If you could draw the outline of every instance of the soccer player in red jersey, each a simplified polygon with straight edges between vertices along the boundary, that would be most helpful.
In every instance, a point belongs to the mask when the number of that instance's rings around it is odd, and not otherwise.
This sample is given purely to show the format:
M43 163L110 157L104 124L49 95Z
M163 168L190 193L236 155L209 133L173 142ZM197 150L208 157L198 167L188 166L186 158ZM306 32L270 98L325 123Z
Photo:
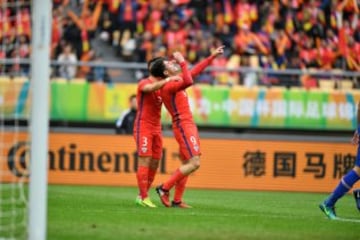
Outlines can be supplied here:
M182 201L182 196L184 192L188 176L189 175L200 167L200 145L198 131L193 119L185 89L193 84L192 76L195 76L205 69L217 55L222 54L224 46L221 46L214 51L209 57L194 67L190 73L186 68L186 63L184 58L178 51L173 54L175 60L181 67L183 81L172 82L163 87L160 91L162 99L172 118L172 126L174 134L180 148L180 156L183 163L166 182L156 188L157 193L158 193L163 204L167 207L173 206L174 207L188 208L191 207ZM178 74L178 67L174 62L157 60L156 64L152 69L152 75L159 77L166 77L173 76ZM176 185L174 200L170 204L169 195L169 190Z
M161 159L162 151L161 121L161 110L162 102L159 90L169 82L175 80L175 81L181 79L177 76L166 78L158 78L151 75L149 77L141 80L138 85L137 92L137 101L138 109L134 124L134 131L133 135L135 139L138 156L138 167L136 175L139 191L139 195L135 202L139 205L149 207L156 207L156 205L152 203L148 195L148 191L154 179L159 161ZM151 69L153 64L157 58L156 58L148 62L148 69Z

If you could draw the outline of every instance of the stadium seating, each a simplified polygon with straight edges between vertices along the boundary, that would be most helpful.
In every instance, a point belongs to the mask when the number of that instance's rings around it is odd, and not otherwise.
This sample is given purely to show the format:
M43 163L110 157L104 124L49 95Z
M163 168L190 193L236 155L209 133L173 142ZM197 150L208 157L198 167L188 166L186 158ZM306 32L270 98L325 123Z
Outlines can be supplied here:
M360 65L360 25L355 23L357 11L343 6L342 1L333 2L336 10L342 18L333 18L329 10L333 1L279 1L275 0L265 1L188 1L184 2L164 1L160 4L158 0L140 1L119 1L117 5L107 1L88 0L86 4L82 1L72 4L67 1L54 1L53 27L52 56L54 60L60 55L66 42L71 44L78 61L95 61L97 55L88 54L94 50L102 50L98 41L105 42L115 55L126 61L144 62L156 56L168 56L175 50L181 50L192 65L207 56L215 46L226 45L225 59L213 62L213 66L222 66L230 68L243 66L255 68L261 67L272 70L293 69L301 69L328 70L337 68L341 71L358 71L355 66ZM302 85L306 89L318 87L318 79L311 77L298 77L272 74L264 78L246 73L213 73L204 77L204 82L232 86L246 82L249 86L255 84L290 86ZM319 88L331 89L337 87L346 89L358 86L356 78L352 84L346 80L339 82L339 86L334 86L330 83L319 81ZM89 20L92 27L83 25L78 13L88 7L92 16ZM126 22L121 22L125 9L134 15L133 19ZM338 24L340 20L349 24L349 29L344 29ZM87 77L90 82L89 76L78 71L76 77ZM351 65L347 60L350 53L354 53ZM26 67L20 66L20 72L28 74ZM109 69L110 78L119 78ZM0 69L0 74L7 74L9 70ZM13 54L10 50L6 55L7 59ZM137 81L132 76L127 81ZM15 20L10 26L15 28ZM101 56L106 60L108 54ZM11 18L17 16L12 12ZM172 28L175 22L178 27ZM335 53L338 48L341 54ZM128 76L126 70L121 70ZM6 10L0 10L0 14Z
M338 81L338 88L342 90L346 90L353 89L354 83L352 80L348 79L342 79Z
M336 80L328 79L321 79L317 81L319 82L319 88L325 90L330 90L335 89L336 82L334 81Z

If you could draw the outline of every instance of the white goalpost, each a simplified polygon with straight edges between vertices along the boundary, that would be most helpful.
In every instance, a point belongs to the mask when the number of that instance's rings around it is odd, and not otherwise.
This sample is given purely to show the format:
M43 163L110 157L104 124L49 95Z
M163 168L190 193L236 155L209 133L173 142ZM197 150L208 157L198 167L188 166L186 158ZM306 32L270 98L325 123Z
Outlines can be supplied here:
M48 0L32 0L32 30L31 79L32 101L30 125L31 136L30 161L30 174L29 197L29 240L42 240L46 239L47 205L47 162L49 118L49 100L50 54L50 49L52 1Z

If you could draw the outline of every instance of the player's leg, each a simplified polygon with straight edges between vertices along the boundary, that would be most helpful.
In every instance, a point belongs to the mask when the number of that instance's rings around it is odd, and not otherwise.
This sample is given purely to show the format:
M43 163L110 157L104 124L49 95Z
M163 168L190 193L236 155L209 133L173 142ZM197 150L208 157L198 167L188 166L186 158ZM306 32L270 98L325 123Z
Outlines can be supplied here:
M183 128L181 127L174 129L174 134L176 139L180 146L180 151L181 153L187 161L177 169L167 181L161 185L157 187L157 192L159 195L163 204L168 207L170 206L169 196L168 192L176 183L180 183L182 180L200 167L200 147L198 134L196 126L190 125ZM185 190L186 180L184 180L184 188Z
M182 178L182 179L178 181L175 185L174 197L171 205L173 206L171 207L187 208L191 208L191 206L187 204L183 201L183 196L185 191L186 185L189 175L187 175ZM184 158L186 157L182 156L181 156L182 162L183 165L187 163L187 162ZM179 154L181 155L183 154Z
M138 197L135 202L139 205L152 207L156 207L151 201L148 196L148 184L149 168L152 156L152 133L145 133L141 132L139 133L135 132L134 134L136 142L138 155L138 166L136 174L137 182L139 192L140 200Z
M188 175L186 176L185 176L175 184L175 188L173 202L182 202L182 197L184 193L186 185L188 179ZM188 162L183 154L179 150L180 154L179 153L182 164L183 165L184 165Z
M138 167L136 175L137 176L137 180L139 191L139 195L137 199L136 198L136 203L139 205L150 207L156 207L156 205L152 203L152 202L148 194L148 189L149 175L151 162L152 158L150 157L138 157Z
M153 182L154 182L155 177L159 164L160 160L158 159L156 159L152 158L150 162L149 168L148 181L148 187L147 185L148 192L151 187Z
M335 219L336 218L336 214L334 208L337 201L349 191L352 187L360 178L360 158L359 149L358 151L356 163L356 166L345 175L341 180L330 196L319 206L322 211L324 212L327 217L331 219Z
M157 133L155 133L153 139L153 146L152 151L153 153L152 158L150 162L149 168L148 183L148 190L150 189L153 182L155 178L156 173L159 165L160 160L162 157L163 144L162 139L161 132Z
M185 164L181 166L177 169L176 170L168 180L156 188L156 190L162 202L166 207L170 207L171 206L169 192L175 185L176 183L180 183L180 185L182 184L178 190L178 198L182 198L183 193L185 189L186 184L188 175L195 171L199 168L200 164L200 157L198 156L194 156Z
M189 174L188 174L176 183L175 188L174 198L172 202L172 206L174 207L187 208L191 208L191 206L190 206L183 201L183 195L185 191L186 185L188 178ZM200 143L198 133L196 126L188 126L186 129L185 134L190 141L190 149L193 149L193 155L200 155ZM200 158L195 157L197 158L191 157L191 156L190 152L186 150L188 149L184 148L180 149L180 156L182 160L182 164L185 165L190 161L191 165L193 166L191 170L190 171L192 172L197 170L200 165Z
M186 184L189 176L189 174L182 179L175 185L175 189L174 198L171 204L173 206L171 207L184 208L191 208L193 207L189 205L183 201L183 196L186 188Z

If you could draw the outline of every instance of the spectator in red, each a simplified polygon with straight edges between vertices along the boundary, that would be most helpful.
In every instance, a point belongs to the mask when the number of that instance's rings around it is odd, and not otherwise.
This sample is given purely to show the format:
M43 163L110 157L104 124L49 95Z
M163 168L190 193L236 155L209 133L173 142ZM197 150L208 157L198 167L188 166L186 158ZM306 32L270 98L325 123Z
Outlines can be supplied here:
M130 38L134 38L134 35L136 31L136 27L137 19L136 13L139 6L136 0L122 0L118 10L118 23L120 33L119 38L119 43L121 43L125 31L128 30L130 31Z
M138 40L138 44L137 42L138 48L138 61L141 62L146 62L151 61L149 60L153 58L152 54L154 46L152 39L152 36L150 32L146 31L147 32L144 32Z
M307 38L302 40L305 42L304 47L300 48L300 53L299 53L301 61L301 65L300 63L301 68L314 68L318 67L317 56L317 51L314 47L314 42L312 38Z
M17 35L20 35L25 34L25 35L30 37L31 35L31 22L30 13L28 8L24 8L19 11L17 11L16 15L16 19L14 24L16 27Z
M347 64L349 70L356 71L360 71L360 43L355 41L353 37L349 37L348 42L347 48L345 56Z
M183 55L185 52L185 48L184 48L187 35L187 33L184 29L180 28L180 25L178 21L172 20L169 24L169 30L166 31L164 37L164 45L165 43L168 49L168 53L173 53L171 52L180 51Z
M0 9L0 30L1 28L0 34L0 38L2 38L9 35L9 32L11 28L10 15L10 9L8 8L6 9Z
M117 14L120 4L123 1L121 0L105 0L105 2L104 2L107 6L110 13L115 15L116 14Z
M235 37L235 47L240 54L251 54L249 55L255 54L258 52L265 54L267 53L267 49L266 48L262 43L257 36L257 35L250 31L249 26L245 25L239 31L237 35Z
M145 20L145 30L149 32L155 37L160 36L163 31L162 32L163 28L161 22L162 14L163 14L161 10L155 9L153 9L148 15L146 19Z
M68 15L80 30L81 31L82 51L82 52L86 52L90 50L90 42L92 38L93 38L98 25L98 22L102 8L103 0L98 0L95 9L92 13L88 6L89 2L89 0L84 0L82 11L80 17L78 16L71 10L68 11Z
M337 57L337 53L334 48L334 46L327 41L322 39L321 46L318 51L318 54L319 64L323 70L330 70L333 68L335 61Z
M234 10L236 18L236 24L238 28L242 28L244 26L251 26L253 22L255 22L257 20L258 16L257 9L255 4L250 4L248 0L238 0L236 4L235 5L235 10Z
M51 58L54 58L55 56L55 51L62 37L63 25L62 17L58 9L56 8L52 10L53 16L52 23L51 46Z

